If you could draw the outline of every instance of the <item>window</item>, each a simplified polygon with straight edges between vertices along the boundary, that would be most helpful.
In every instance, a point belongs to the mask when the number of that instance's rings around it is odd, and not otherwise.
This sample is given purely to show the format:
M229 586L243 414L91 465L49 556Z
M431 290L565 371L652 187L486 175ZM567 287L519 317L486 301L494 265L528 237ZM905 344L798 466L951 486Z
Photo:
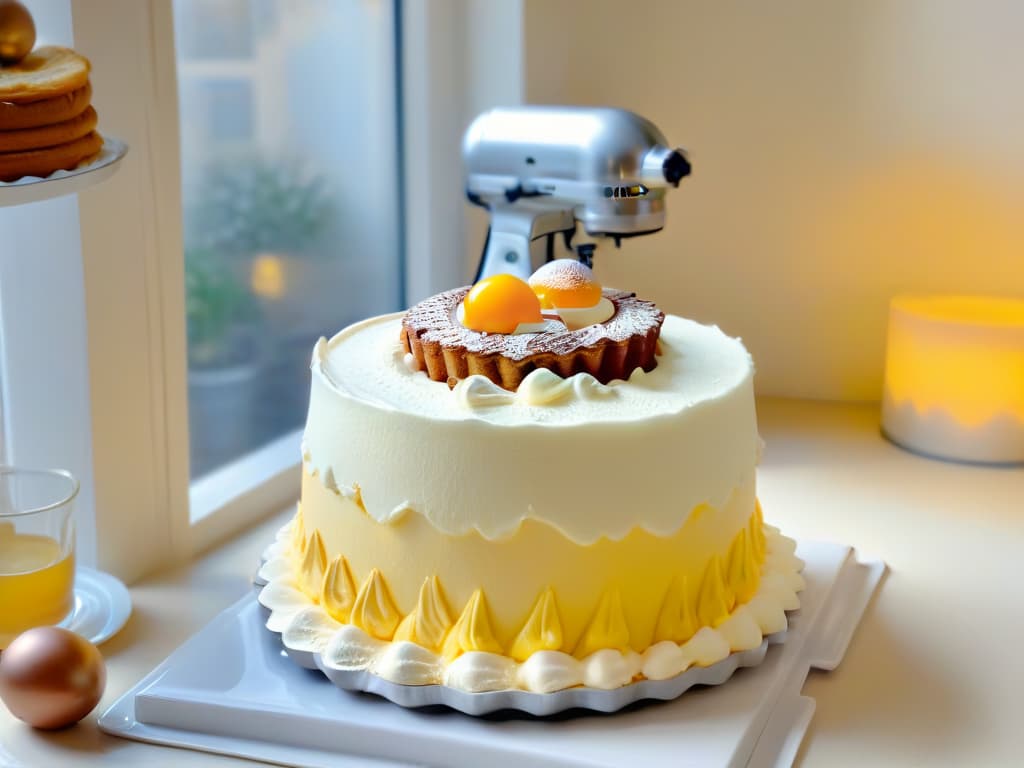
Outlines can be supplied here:
M315 340L365 316L399 309L402 299L400 241L401 186L399 182L394 10L389 3L369 0L174 0L181 137L182 208L184 231L191 476L198 479L302 427L307 406L309 357Z
M172 560L189 556L297 499L300 432L309 385L308 363L314 341L361 317L394 309L467 279L478 255L483 233L471 234L472 259L465 258L460 137L471 116L492 104L517 102L521 78L519 0L461 4L407 0L29 0L40 42L73 45L91 59L94 95L101 131L126 141L131 150L115 175L82 193L0 212L0 396L3 454L13 464L66 467L83 482L77 510L80 560L131 581ZM206 403L209 420L237 418L232 409L255 415L240 434L218 429L190 464L189 396L202 378L237 380ZM226 216L241 200L267 214ZM239 395L247 377L255 393L247 406ZM257 376L246 371L245 358L256 359Z
M7 460L5 420L3 405L4 405L3 388L3 371L0 367L0 464L6 464Z

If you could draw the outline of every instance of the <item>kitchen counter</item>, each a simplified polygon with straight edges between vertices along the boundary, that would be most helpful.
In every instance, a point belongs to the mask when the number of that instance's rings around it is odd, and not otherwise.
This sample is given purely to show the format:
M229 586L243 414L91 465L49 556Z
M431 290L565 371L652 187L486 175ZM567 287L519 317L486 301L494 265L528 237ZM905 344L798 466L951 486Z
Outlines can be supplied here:
M758 403L761 432L767 443L759 478L759 493L767 519L795 538L829 539L849 543L866 555L883 558L891 568L837 671L811 673L803 692L817 701L817 709L798 761L802 766L1020 765L1024 758L1023 697L1024 655L1014 648L1024 633L1024 469L971 467L923 459L896 448L879 436L877 406L762 399ZM0 708L0 766L241 765L242 761L130 742L101 734L95 717L194 632L248 590L259 554L292 511L286 509L190 564L144 580L131 588L135 613L124 631L101 647L108 664L108 688L97 712L70 730L48 734L32 731Z

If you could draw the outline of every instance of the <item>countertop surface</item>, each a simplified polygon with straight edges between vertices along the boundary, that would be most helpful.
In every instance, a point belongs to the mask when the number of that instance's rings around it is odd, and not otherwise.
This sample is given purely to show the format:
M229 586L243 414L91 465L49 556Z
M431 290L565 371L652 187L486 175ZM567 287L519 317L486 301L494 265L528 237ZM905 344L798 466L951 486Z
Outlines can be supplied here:
M865 616L841 666L831 673L812 671L803 692L817 701L816 712L798 761L803 766L1024 765L1024 655L1015 647L1024 634L1024 469L965 466L919 458L890 445L878 433L878 406L759 400L760 429L767 444L759 477L759 493L767 520L794 537L841 541L887 562L891 570ZM292 510L284 510L192 563L151 577L131 587L135 613L124 631L101 647L108 664L108 689L97 711L72 729L49 734L32 731L0 708L0 766L241 765L243 761L125 741L100 733L95 717L188 637L247 590L259 554Z

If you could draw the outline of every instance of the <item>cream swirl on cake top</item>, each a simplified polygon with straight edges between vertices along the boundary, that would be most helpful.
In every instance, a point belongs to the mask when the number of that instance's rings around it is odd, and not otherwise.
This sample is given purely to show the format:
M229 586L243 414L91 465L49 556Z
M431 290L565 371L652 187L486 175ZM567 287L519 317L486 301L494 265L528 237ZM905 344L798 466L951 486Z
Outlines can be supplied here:
M616 393L612 385L603 384L587 373L576 374L566 379L547 369L537 369L527 375L514 393L499 387L484 376L475 375L460 381L453 387L453 393L459 403L467 408L482 408L503 405L539 406L562 404L569 400L606 398ZM643 370L636 369L642 376Z

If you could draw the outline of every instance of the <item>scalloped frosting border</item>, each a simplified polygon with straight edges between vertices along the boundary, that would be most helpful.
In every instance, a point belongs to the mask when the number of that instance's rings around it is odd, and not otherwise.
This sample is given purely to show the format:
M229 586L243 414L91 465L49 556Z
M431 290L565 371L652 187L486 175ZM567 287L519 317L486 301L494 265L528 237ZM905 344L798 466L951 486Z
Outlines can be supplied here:
M761 523L760 507L737 538L727 562L713 557L694 601L686 599L688 584L675 582L668 589L652 644L640 654L629 647L617 591L604 592L587 629L571 654L560 650L562 640L555 596L550 588L540 594L526 622L506 654L492 633L485 595L477 589L454 621L436 576L426 578L413 611L403 617L395 605L382 575L374 568L358 587L342 554L329 563L317 530L307 537L300 512L278 532L276 541L266 550L259 576L267 582L259 594L259 602L271 612L265 626L279 634L286 649L317 654L325 667L342 670L365 670L393 683L408 685L441 684L468 692L518 689L543 694L577 686L609 690L643 679L662 680L681 674L692 666L708 667L733 653L758 647L766 636L788 628L787 611L799 609L803 562L795 554L795 542L772 526ZM749 570L761 561L757 580ZM759 527L764 535L749 535Z

